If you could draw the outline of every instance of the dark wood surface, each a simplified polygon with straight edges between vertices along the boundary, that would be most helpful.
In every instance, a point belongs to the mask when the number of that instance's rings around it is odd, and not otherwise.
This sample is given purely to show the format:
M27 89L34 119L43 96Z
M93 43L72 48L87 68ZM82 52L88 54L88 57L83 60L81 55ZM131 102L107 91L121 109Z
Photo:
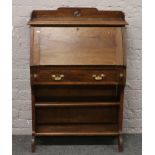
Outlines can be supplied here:
M95 84L96 85L110 85L125 84L126 75L124 66L109 66L107 67L106 65L102 66L102 65L95 66L91 65L87 66L60 66L49 66L46 65L42 66L32 66L31 69L31 78L32 84L41 85L66 85L91 85ZM51 76L55 75L55 78ZM57 81L57 78L61 78L59 79ZM63 75L63 77L60 76Z
M38 71L34 73L33 80L35 82L60 82L58 83L65 82L100 82L105 82L109 83L112 82L117 82L119 83L122 78L121 76L120 78L121 71L120 73L116 70L112 69L111 71L110 69L108 70L104 69L100 70L85 70L76 70L78 69L73 70L69 70L64 68L63 70L58 70L46 69L42 69L36 70ZM124 71L122 69L122 75Z
M121 136L123 124L123 102L124 90L126 79L126 62L124 44L123 28L126 24L124 13L120 11L99 11L94 8L60 8L56 10L36 10L32 12L31 19L29 23L31 27L31 39L30 64L32 103L32 152L35 152L35 137L38 136L117 136L119 152L123 150L123 140Z
M120 105L119 102L73 102L69 101L71 102L36 102L35 106L38 107L99 107L114 106L118 106Z
M81 123L79 124L88 123L116 123L118 119L118 107L114 106L110 107L37 107L36 110L36 116L37 118L36 123L39 124L43 124L60 123L58 124L65 123Z

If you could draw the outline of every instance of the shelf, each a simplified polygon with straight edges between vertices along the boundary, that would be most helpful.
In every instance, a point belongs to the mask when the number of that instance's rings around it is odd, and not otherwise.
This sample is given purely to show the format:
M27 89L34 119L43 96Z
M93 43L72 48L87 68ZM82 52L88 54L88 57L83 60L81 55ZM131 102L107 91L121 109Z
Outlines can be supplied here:
M117 82L33 82L32 85L58 85L63 86L61 85L65 86L66 85L67 86L72 85L70 86L75 85L121 85L121 83Z
M55 124L51 125L37 125L36 127L36 131L35 135L38 136L102 136L117 135L119 134L118 127L118 125L116 124L64 124L60 125Z
M77 107L81 106L79 107L83 107L87 106L85 107L100 106L104 106L102 107L107 106L118 106L121 104L118 102L36 102L35 107L66 107L70 106L74 107L78 106Z

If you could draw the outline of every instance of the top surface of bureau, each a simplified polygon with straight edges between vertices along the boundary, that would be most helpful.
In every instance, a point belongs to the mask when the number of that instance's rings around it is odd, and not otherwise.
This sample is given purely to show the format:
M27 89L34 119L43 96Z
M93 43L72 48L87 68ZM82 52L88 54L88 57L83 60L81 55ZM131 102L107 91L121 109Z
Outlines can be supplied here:
M29 24L32 28L31 29L31 66L40 65L124 65L123 35L122 31L122 27L127 24L124 18L123 12L119 11L99 11L94 8L59 8L58 10L44 11L33 11Z

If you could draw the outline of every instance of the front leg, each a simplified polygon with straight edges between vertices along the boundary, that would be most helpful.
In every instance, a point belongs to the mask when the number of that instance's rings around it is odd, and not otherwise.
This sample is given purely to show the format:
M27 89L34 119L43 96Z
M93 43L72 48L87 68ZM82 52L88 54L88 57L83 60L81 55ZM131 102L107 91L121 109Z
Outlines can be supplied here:
M32 153L35 152L36 145L35 136L32 136L31 145L31 149Z
M121 134L119 135L118 136L118 148L119 152L123 152L123 138Z

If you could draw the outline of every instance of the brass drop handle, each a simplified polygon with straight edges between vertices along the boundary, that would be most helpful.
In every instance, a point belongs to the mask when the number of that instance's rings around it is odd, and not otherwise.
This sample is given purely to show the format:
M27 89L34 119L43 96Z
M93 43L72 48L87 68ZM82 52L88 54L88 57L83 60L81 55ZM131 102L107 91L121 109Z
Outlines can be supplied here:
M97 75L93 74L92 77L96 80L102 80L106 75L105 74Z
M62 78L65 76L63 74L57 75L53 74L51 75L52 77L55 81L59 81L63 79Z

